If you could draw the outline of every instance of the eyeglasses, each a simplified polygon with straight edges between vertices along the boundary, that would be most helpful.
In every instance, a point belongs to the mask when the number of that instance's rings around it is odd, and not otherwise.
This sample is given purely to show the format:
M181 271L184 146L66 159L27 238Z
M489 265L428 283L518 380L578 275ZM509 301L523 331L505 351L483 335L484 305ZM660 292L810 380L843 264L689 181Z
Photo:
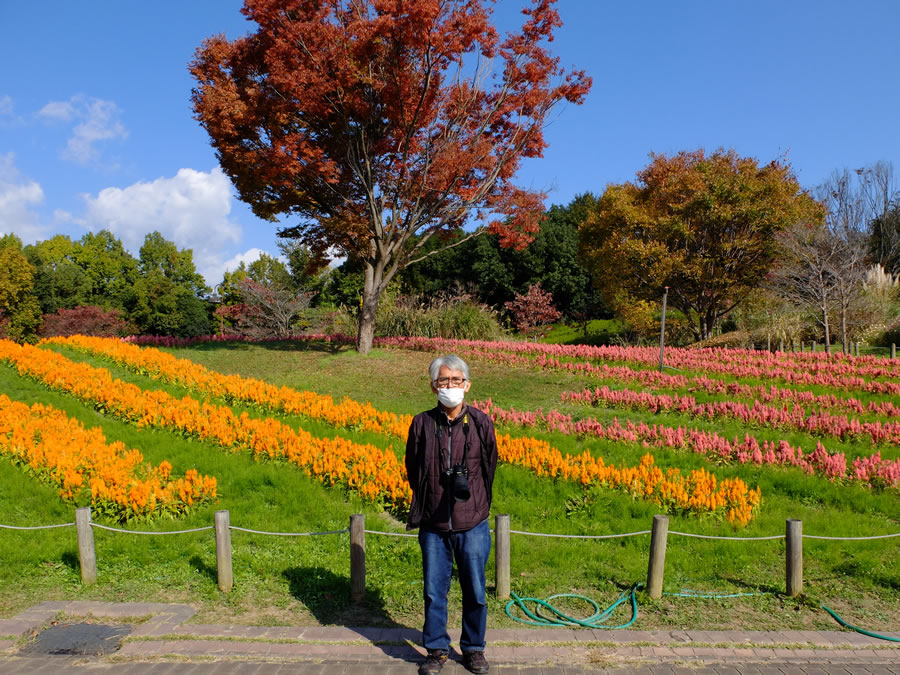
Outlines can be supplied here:
M439 388L445 388L449 386L456 387L460 387L465 384L467 378L461 377L442 377L434 381L434 384Z

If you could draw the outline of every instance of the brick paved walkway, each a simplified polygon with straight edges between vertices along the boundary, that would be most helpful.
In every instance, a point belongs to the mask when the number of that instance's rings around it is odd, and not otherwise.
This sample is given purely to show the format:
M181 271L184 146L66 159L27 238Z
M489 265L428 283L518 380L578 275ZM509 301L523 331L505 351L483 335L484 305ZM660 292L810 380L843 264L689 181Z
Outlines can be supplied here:
M148 603L44 602L12 618L0 620L0 672L5 674L32 673L132 673L136 675L200 675L205 673L302 674L340 673L344 675L412 675L423 650L415 644L420 637L418 629L323 627L270 627L188 624L195 611L190 606ZM768 675L831 673L900 674L900 643L879 640L848 631L793 631L775 632L583 630L517 628L489 630L487 656L494 672L527 675L560 675L601 672L662 674L683 673L764 673ZM39 656L20 654L23 638L42 628L61 613L69 617L91 617L95 620L141 618L117 652L99 657ZM466 673L458 662L451 662L443 671L451 675Z

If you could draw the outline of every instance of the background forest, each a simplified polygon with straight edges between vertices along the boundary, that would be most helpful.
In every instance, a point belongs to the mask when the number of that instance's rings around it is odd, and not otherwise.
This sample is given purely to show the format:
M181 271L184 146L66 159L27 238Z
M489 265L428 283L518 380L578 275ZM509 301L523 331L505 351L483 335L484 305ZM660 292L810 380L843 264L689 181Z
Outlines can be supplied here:
M847 351L855 341L874 347L900 342L900 194L891 164L880 162L856 171L836 171L826 183L806 192L796 185L789 193L804 197L806 213L792 212L781 221L745 197L747 185L689 183L718 162L731 182L740 178L742 161L758 176L768 168L721 150L714 153L684 153L671 157L656 156L636 180L547 209L533 241L523 249L504 248L494 236L461 231L449 240L432 239L423 246L424 259L398 273L378 307L376 334L484 338L513 334L572 343L641 343L658 339L661 297L668 286L667 343L688 345L699 340L734 346L822 342ZM258 337L285 337L298 332L355 333L363 279L362 264L352 258L319 268L307 247L284 238L278 251L226 273L222 280L205 280L196 270L191 249L180 249L157 232L148 233L136 257L106 230L74 240L62 234L26 247L14 234L0 237L0 332L14 339L31 342L41 336L81 333L100 335L145 334L190 337L220 332ZM690 196L677 212L663 213L654 204L653 174L664 162ZM756 220L735 213L746 206L765 215ZM773 163L783 170L778 180L792 180L789 165ZM759 203L775 204L772 192L763 191ZM710 218L717 209L727 217Z

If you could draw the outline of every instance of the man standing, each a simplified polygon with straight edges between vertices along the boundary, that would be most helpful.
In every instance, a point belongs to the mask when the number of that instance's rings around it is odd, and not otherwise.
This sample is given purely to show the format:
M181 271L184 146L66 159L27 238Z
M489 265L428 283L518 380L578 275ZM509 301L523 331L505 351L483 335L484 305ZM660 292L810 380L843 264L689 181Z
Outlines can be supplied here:
M437 406L416 416L410 426L405 458L408 479L413 495L407 529L420 528L418 536L423 562L425 617L422 642L427 652L426 660L418 667L421 675L438 674L449 655L450 637L447 631L447 602L454 558L456 563L462 594L462 629L460 643L464 666L474 674L488 673L489 667L484 655L487 609L485 597L485 570L491 546L488 518L492 499L492 486L497 460L497 448L494 427L489 416L463 403L471 384L468 365L460 357L449 355L434 359L429 368L432 392L437 395Z

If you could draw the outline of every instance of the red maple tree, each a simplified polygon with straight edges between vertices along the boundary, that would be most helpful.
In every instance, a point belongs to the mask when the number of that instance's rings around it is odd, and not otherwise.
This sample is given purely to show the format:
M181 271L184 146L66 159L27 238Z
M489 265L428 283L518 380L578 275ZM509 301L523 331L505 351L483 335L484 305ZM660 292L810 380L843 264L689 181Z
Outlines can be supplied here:
M515 187L512 180L522 158L540 156L546 144L542 132L548 113L562 100L581 104L592 83L583 71L565 72L546 47L560 23L554 0L533 0L520 31L499 38L485 0L245 0L244 15L259 26L256 32L231 42L221 35L206 39L189 68L198 83L193 93L194 110L240 196L263 219L291 218L294 223L280 229L279 235L299 239L324 262L330 251L353 256L364 262L365 278L359 324L358 349L365 354L371 348L378 297L399 270L445 248L422 249L434 237L454 246L486 229L482 228L451 240L449 236L475 220L494 217L488 228L505 246L525 246L537 230L544 194Z
M531 284L525 294L516 294L513 300L504 304L510 314L517 331L533 337L536 341L543 328L560 318L561 313L553 304L552 293L543 290L539 284Z

